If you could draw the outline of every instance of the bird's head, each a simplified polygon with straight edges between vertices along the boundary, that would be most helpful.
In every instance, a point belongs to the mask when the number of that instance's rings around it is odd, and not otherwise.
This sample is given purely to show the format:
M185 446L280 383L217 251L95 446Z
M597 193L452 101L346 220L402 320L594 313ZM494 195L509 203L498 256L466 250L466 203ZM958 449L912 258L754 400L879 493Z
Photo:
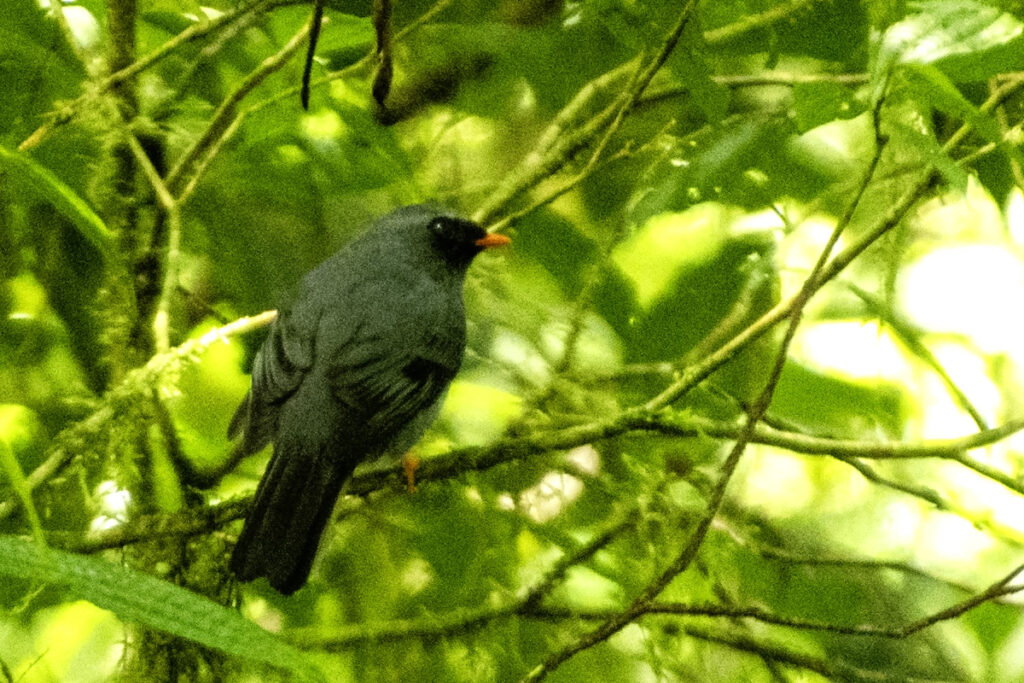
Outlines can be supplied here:
M476 255L486 249L508 244L511 240L504 235L487 232L475 222L457 216L448 211L429 205L415 205L401 208L391 213L382 220L379 229L389 234L396 248L405 245L405 251L413 260L422 261L429 267L429 262L440 263L458 273L464 273Z

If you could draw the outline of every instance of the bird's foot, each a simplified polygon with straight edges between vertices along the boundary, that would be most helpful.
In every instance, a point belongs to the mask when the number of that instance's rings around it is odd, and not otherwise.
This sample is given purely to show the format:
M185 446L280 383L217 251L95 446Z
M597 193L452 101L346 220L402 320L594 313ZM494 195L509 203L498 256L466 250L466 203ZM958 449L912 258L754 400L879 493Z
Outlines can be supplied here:
M405 454L402 458L402 465L407 481L408 491L411 493L416 491L415 472L420 464L420 458L411 451Z

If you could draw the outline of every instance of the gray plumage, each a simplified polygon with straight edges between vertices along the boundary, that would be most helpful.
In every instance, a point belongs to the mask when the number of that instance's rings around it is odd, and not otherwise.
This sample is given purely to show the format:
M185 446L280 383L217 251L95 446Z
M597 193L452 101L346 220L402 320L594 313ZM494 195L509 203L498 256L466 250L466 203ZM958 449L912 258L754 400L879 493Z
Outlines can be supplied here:
M231 570L243 581L266 575L273 587L288 595L303 585L309 574L320 538L342 486L359 462L388 453L402 454L420 438L436 414L448 386L460 367L465 345L465 317L462 299L463 280L473 257L487 245L479 243L488 235L476 224L420 204L396 210L305 276L293 304L283 308L254 360L251 388L229 425L229 438L241 437L240 450L250 455L273 441L274 451L231 559Z

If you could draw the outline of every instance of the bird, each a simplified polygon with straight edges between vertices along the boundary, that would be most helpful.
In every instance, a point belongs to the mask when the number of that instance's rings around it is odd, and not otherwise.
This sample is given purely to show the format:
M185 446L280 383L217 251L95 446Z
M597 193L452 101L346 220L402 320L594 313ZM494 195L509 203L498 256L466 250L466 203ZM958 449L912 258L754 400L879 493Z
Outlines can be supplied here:
M460 368L466 344L466 322L462 291L468 268L478 252L511 242L505 235L487 232L479 225L435 205L419 204L396 209L306 274L291 301L281 307L267 337L254 357L250 388L230 421L228 433L242 456L257 453L272 442L273 451L232 554L229 569L242 582L265 576L273 588L287 596L307 583L323 532L342 488L359 462L409 451L436 418L450 384Z

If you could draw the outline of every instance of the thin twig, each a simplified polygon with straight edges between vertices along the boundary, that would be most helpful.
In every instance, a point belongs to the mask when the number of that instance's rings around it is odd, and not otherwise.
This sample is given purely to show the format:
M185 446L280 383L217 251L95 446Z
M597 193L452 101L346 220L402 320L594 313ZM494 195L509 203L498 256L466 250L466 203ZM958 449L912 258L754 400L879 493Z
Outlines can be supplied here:
M762 636L756 637L737 632L703 627L693 624L687 624L682 627L682 631L692 638L703 640L782 663L816 672L827 680L838 681L901 683L916 683L915 679L906 676L866 670L846 663L833 657L822 657L794 650L790 645L774 642Z
M238 131L248 112L246 110L239 113L224 130L196 163L187 183L178 195L177 202L179 206L183 206L188 202L211 163L220 153L224 146L234 135Z
M626 62L596 77L577 90L573 97L555 116L538 138L533 148L524 158L522 164L527 167L538 165L542 162L544 154L574 125L579 121L589 105L599 97L620 87L622 81L635 72L641 61L639 54Z
M872 637L899 640L908 638L933 625L959 617L987 602L1024 590L1024 586L1006 585L1022 571L1023 566L1016 568L1009 574L980 592L942 610L900 626L880 626L873 624L859 624L847 625L811 619L785 616L759 606L735 606L710 603L686 603L671 601L655 601L647 604L642 615L667 615L755 620L760 622L799 630L820 631L843 635ZM616 614L615 610L583 610L546 606L536 608L528 612L522 612L523 616L546 619L579 619L594 620L611 618Z
M177 192L188 183L188 175L193 172L193 167L208 149L215 145L218 140L230 127L235 115L237 107L241 100L273 73L280 69L302 44L309 32L311 24L307 22L277 53L268 57L233 90L216 109L209 124L204 132L182 156L167 176L166 183L172 192Z
M179 204L173 197L143 148L134 134L128 133L127 140L136 160L150 184L166 216L168 237L164 268L164 277L153 322L154 345L157 353L165 353L170 349L169 314L171 296L175 289L180 251L181 227Z
M932 352L921 340L922 332L897 312L887 307L872 294L852 283L847 283L848 287L868 308L872 313L881 319L910 352L931 368L943 383L953 398L962 409L968 413L980 430L988 429L987 422L965 393L955 382Z
M562 577L565 569L582 563L631 525L632 515L628 515L570 555L566 555L531 589L520 592L521 597L507 603L467 610L457 610L439 615L345 626L326 632L319 628L292 629L285 637L299 647L338 650L364 643L381 643L413 638L431 640L457 635L483 626L496 620L517 616L551 621L608 619L617 613L613 610L581 609L542 605L530 596L546 594ZM1003 596L1021 591L1024 587L1008 585L1024 569L1021 565L985 589L947 608L900 626L880 626L873 624L846 625L781 615L758 606L738 606L709 603L684 603L672 601L650 601L638 616L659 615L699 618L747 619L798 630L820 631L840 635L902 640L939 623L960 617L979 606ZM831 662L832 671L848 671L851 667L840 662ZM877 672L863 671L859 674L869 680L876 680ZM757 641L754 653L760 653L765 641ZM693 625L685 625L682 630L689 632Z
M666 37L658 53L639 71L630 88L625 91L611 104L603 109L578 131L561 137L539 162L531 166L522 166L510 175L509 180L501 185L473 214L474 220L482 224L488 224L507 207L516 197L565 165L577 152L590 144L609 127L615 130L634 108L655 75L662 67L676 46L690 20L696 1L689 0L680 12L676 24ZM603 135L599 140L601 144L606 144L609 136Z
M749 33L766 28L776 23L790 19L796 14L802 11L808 10L824 0L792 0L787 3L779 5L759 14L752 14L730 24L704 32L704 41L709 47L713 47L737 40Z
M356 624L339 628L325 634L322 629L298 629L287 633L288 640L302 648L341 649L365 642L381 643L411 638L430 640L466 632L483 626L495 620L528 613L539 607L540 602L564 577L568 570L585 562L635 524L639 508L633 506L591 539L563 556L537 581L530 587L517 591L515 597L496 604L468 610L456 610L443 614L414 619L402 619L376 623Z
M365 56L341 69L311 80L309 88L314 88L328 83L355 75L368 68L374 63L376 52L374 47ZM439 0L433 6L397 33L392 40L396 44L400 42L411 33L430 21L451 4L452 0ZM254 105L247 112L252 113L284 99L290 98L301 92L301 85L285 88L264 100Z
M80 96L51 114L49 120L38 128L19 145L19 151L25 151L36 146L58 128L72 121L89 102L118 85L147 69L170 54L179 47L261 8L273 0L254 0L247 4L213 18L196 22L148 54L120 70L108 76L88 92Z
M699 551L725 497L726 490L746 448L753 438L759 422L770 404L783 369L789 347L801 319L804 308L817 289L815 285L843 231L849 223L869 184L882 153L883 145L879 143L858 189L844 216L840 219L800 291L793 299L789 314L790 320L765 387L749 409L745 423L732 448L722 465L720 474L703 513L682 550L666 568L640 592L628 607L606 620L597 628L553 653L525 677L524 681L540 681L578 653L605 641L642 615L646 605L655 599L680 574L688 568ZM878 107L876 107L875 122L876 135L878 130Z
M126 401L137 401L140 395L149 395L155 382L166 373L176 369L189 360L197 357L216 342L266 326L276 318L277 311L267 311L257 315L242 318L222 327L214 329L195 339L191 339L165 353L155 355L143 366L132 371L113 389L106 394L100 406L92 414L61 431L53 440L53 444L43 462L26 477L26 485L30 491L59 473L82 451L81 444L87 441L91 436L102 432L108 423L115 418L119 406ZM0 520L9 517L17 507L15 502L8 500L0 503Z
M1004 141L1008 139L1012 136L1016 138L1019 145L1020 135L1020 126L1011 126L1004 106L1000 105L994 108L994 115L1000 127ZM1019 189L1024 189L1024 173L1018 160L1012 156L1008 156L1007 160L1015 183ZM998 91L998 82L994 77L988 80L988 87L991 95ZM1016 133L1013 131L1016 127Z
M796 295L775 306L704 359L682 370L678 379L645 404L646 409L653 411L669 405L680 399L714 372L732 359L741 351L790 315L798 300ZM811 284L812 292L816 291L833 279L866 250L900 222L915 202L922 197L935 175L935 171L929 167L889 208L876 222L874 226L863 233L860 238L851 243L824 267L819 277Z
M313 12L307 50L303 68L300 89L300 102L304 110L308 110L310 91L310 81L316 48L323 21L325 0L314 0Z

